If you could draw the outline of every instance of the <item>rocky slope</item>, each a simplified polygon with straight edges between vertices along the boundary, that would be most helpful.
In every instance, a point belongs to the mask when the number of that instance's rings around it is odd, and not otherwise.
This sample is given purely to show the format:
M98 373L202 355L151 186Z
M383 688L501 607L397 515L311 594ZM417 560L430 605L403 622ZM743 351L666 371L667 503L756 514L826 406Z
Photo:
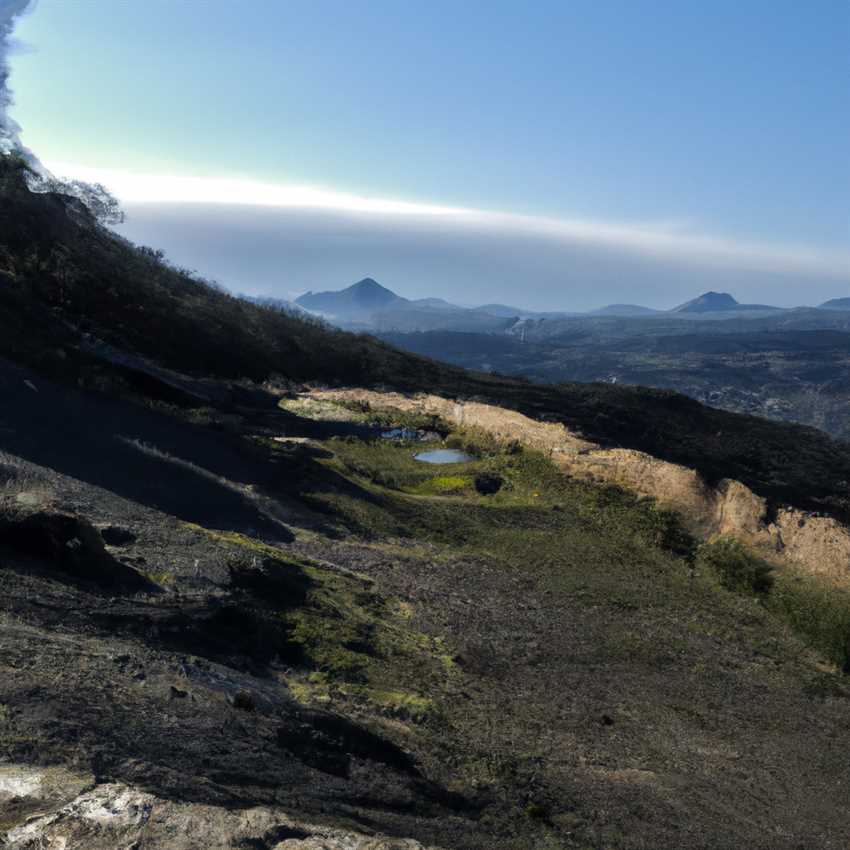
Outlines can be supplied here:
M193 850L200 847L216 850L236 847L269 848L273 850L429 850L416 841L372 836L292 820L284 810L259 806L231 809L168 800L119 783L97 784L92 776L75 775L60 768L34 768L22 765L0 766L0 805L13 804L18 812L31 812L25 823L8 830L3 845L11 850L40 850L45 847L84 847L88 850L113 850L118 847L144 847L150 850Z

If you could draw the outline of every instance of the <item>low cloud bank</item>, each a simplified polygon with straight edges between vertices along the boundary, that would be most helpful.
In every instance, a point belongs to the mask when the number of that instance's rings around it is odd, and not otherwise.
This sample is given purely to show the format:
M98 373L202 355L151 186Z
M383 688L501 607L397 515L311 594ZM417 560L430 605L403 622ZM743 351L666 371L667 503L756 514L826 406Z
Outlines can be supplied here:
M431 211L340 208L319 204L288 205L208 202L141 202L126 201L127 220L119 231L136 242L163 248L173 261L219 281L232 290L283 297L307 290L338 289L368 275L408 297L438 296L462 304L502 302L532 309L584 310L615 302L639 303L665 309L708 289L731 291L741 301L791 306L815 303L850 292L850 260L803 249L751 246L699 236L613 225L557 221L471 211Z

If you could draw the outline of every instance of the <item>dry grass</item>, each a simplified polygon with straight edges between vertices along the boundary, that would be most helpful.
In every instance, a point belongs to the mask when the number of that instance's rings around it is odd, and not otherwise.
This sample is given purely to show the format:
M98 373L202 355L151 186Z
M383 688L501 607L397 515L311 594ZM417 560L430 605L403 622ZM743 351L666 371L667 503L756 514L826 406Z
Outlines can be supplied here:
M55 491L48 479L38 467L7 453L0 451L0 515L9 516L16 516L36 508L43 508L51 506L55 498Z

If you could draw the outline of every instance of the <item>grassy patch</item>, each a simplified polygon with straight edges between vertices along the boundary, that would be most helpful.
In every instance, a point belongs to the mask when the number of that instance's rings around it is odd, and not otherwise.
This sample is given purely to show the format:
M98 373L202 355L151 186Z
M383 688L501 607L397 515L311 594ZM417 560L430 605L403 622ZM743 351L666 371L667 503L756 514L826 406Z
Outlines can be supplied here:
M710 570L717 574L723 587L734 592L764 596L769 593L774 584L773 569L769 564L751 554L735 539L722 538L702 544L697 551L696 567Z
M365 422L376 427L389 429L404 428L416 430L429 431L445 434L450 430L437 415L390 409L374 409L366 402L353 402L346 405L355 412L363 413Z
M631 548L637 539L643 546L689 556L694 546L675 513L657 508L652 500L642 499L616 487L599 488L567 478L541 453L529 450L518 452L509 447L482 441L479 434L460 431L447 438L446 444L477 452L474 460L462 464L430 465L415 461L413 448L401 444L338 440L328 442L336 457L327 463L345 477L352 477L374 498L363 500L336 492L315 492L313 497L332 505L339 520L362 535L375 537L400 536L488 551L507 543L508 561L517 545L524 550L520 560L527 558L532 541L516 536L522 533L539 535L542 558L553 545L545 535L586 534L590 527L605 530L605 540ZM474 477L482 472L498 475L504 483L499 492L483 498L475 492ZM443 495L463 496L464 510L458 511L454 503L413 497Z
M850 593L839 588L825 586L819 579L787 569L775 570L768 564L750 553L737 541L722 538L699 546L695 565L714 573L723 587L734 592L755 596L770 613L789 625L807 640L809 644L846 673L850 671Z
M297 398L283 398L278 403L279 407L284 410L295 414L303 418L320 421L351 422L366 423L368 415L355 407L334 401L304 397Z
M308 580L304 603L280 611L278 615L285 623L289 643L301 661L286 682L295 697L305 703L351 702L370 705L377 713L417 721L436 713L435 700L454 671L442 642L437 638L421 634L412 627L410 607L375 593L369 580L353 573L331 569L309 560L292 556L283 550L242 534L208 529L192 525L193 529L235 549L236 558L250 557L270 561L284 568L298 570Z
M164 570L159 571L142 571L142 574L151 582L162 587L172 586L175 582L175 578L174 574Z
M425 480L408 491L420 495L449 495L469 492L474 489L474 480L471 476L459 475L441 475Z
M850 593L842 589L824 586L817 578L792 573L778 574L774 586L766 600L766 607L790 625L846 674L850 674Z
M182 523L185 527L207 536L221 543L240 548L243 553L247 553L260 557L268 557L280 562L303 568L311 566L312 562L293 556L279 548L243 534L237 532L209 529L194 523Z
M545 568L551 589L581 594L589 603L615 607L622 615L607 645L619 659L640 654L651 660L661 656L631 643L627 617L639 615L646 603L634 589L647 581L653 585L653 605L674 607L698 591L709 606L718 589L756 598L770 617L792 626L813 647L844 670L850 661L850 595L822 587L817 579L776 571L733 540L721 539L699 546L683 527L677 514L614 486L599 487L569 479L542 454L531 450L516 451L483 441L475 433L457 431L444 442L477 454L474 460L464 464L434 467L415 461L410 446L342 440L332 441L335 458L328 463L344 476L353 477L370 496L366 500L337 492L315 492L312 497L332 507L338 520L366 538L402 537L450 546L456 553L477 556L510 569ZM482 498L470 484L479 472L497 473L506 483L498 493ZM688 581L693 566L698 576L709 577L708 583ZM766 622L753 615L754 629L766 630ZM690 623L690 633L699 634L700 623Z

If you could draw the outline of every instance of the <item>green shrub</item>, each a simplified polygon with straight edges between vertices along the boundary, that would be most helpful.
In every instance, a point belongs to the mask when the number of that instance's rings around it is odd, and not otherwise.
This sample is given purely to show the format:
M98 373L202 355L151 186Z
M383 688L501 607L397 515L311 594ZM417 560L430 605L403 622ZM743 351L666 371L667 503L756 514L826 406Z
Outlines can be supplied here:
M850 593L839 588L824 585L821 579L789 573L778 576L774 587L766 603L767 608L790 624L794 629L806 637L809 643L837 665L845 673L850 673Z
M734 592L763 596L769 593L774 583L772 566L752 555L736 540L722 538L703 544L697 549L695 566L713 571L718 577L723 587Z
M807 643L837 665L845 673L850 673L850 593L842 589L825 585L820 578L800 574L789 569L776 571L768 564L750 553L737 541L723 538L702 545L697 549L696 565L713 571L719 578L722 585L733 592L757 596L768 611L787 624L806 639Z

